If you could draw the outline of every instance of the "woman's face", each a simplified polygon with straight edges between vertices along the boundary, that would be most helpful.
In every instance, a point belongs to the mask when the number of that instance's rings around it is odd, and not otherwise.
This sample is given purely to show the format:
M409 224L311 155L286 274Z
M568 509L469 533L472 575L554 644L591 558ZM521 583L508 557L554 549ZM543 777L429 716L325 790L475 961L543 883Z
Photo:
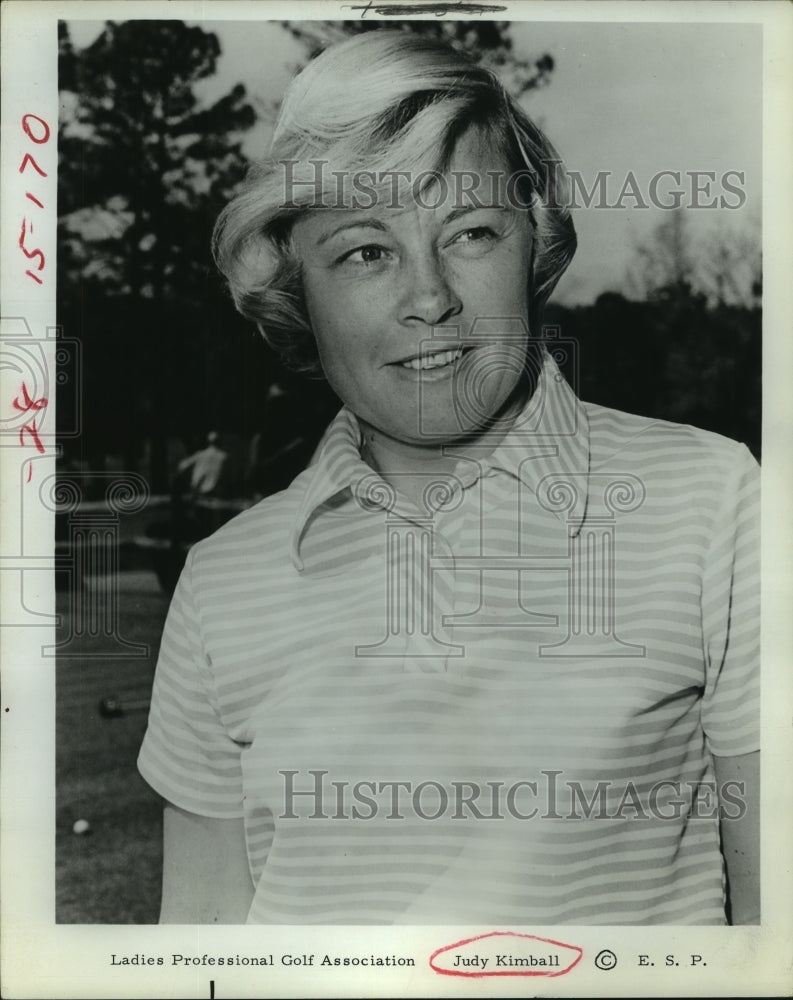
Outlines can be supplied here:
M521 378L527 343L528 292L533 230L526 211L509 205L504 193L509 167L486 145L480 132L472 127L459 141L448 172L448 197L440 203L443 185L425 192L420 205L407 201L404 207L378 206L361 210L342 208L308 212L294 224L294 244L302 265L304 295L322 366L330 386L359 419L397 443L434 446L474 435L507 406ZM455 177L481 177L474 191L479 203L455 193ZM502 178L493 190L493 171Z

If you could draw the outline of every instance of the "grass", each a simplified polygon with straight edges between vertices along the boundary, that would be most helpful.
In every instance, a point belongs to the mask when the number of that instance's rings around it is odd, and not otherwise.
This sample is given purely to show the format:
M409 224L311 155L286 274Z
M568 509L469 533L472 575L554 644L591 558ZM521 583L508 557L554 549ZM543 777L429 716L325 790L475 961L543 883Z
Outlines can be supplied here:
M114 718L102 718L98 709L101 698L115 695L124 700L146 700L149 696L161 631L169 599L160 589L153 571L135 569L119 573L120 634L127 640L149 644L149 656L139 659L122 659L106 652L108 643L100 637L83 639L76 650L57 661L56 702L56 920L60 923L156 923L159 914L162 849L162 802L137 774L136 761L148 714L142 709ZM65 637L72 610L68 588L58 592L58 612L64 617L61 635ZM77 818L89 821L92 832L78 836L72 829Z

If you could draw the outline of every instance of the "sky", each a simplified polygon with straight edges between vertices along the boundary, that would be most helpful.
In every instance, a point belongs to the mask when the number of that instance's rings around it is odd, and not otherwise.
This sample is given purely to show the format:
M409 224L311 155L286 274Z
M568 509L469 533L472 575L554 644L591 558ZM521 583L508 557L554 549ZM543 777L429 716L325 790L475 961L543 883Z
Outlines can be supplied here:
M729 23L514 22L511 29L517 53L535 56L550 53L556 63L549 86L528 93L523 106L551 138L568 168L577 173L587 192L592 190L600 171L603 197L587 208L579 187L579 207L573 213L580 244L576 256L554 297L564 304L587 303L606 290L630 291L628 275L636 262L638 245L649 240L653 230L669 213L653 204L649 185L660 171L679 171L684 205L716 203L716 207L689 208L685 217L694 236L718 230L724 240L737 231L757 231L760 213L762 125L762 43L760 25ZM216 77L203 85L207 101L243 81L256 108L265 119L303 58L303 48L275 22L209 21L194 22L218 35L223 50ZM101 29L100 21L68 22L75 45L88 44ZM252 158L264 154L271 129L264 122L247 138L245 150ZM658 183L656 200L669 203L678 180L665 174ZM716 173L715 182L704 176L697 183L690 173L697 171ZM699 182L699 196L691 189Z

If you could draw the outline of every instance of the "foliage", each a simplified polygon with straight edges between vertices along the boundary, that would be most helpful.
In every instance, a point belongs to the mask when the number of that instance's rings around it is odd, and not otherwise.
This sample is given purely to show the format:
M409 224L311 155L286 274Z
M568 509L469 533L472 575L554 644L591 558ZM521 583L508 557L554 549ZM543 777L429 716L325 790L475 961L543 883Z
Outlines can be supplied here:
M128 463L142 438L150 436L159 487L165 477L163 440L169 431L184 430L207 411L207 400L239 401L241 372L219 363L228 329L239 325L215 275L209 247L213 221L243 175L246 165L241 149L241 135L256 119L241 84L209 106L198 99L196 85L214 74L220 50L217 36L178 21L140 21L107 22L100 36L85 50L75 50L63 23L59 35L59 67L62 110L59 139L59 231L58 260L59 320L69 335L81 337L83 349L83 447L93 452L124 450Z
M576 368L566 372L585 400L634 413L698 426L743 441L759 459L761 442L761 359L762 339L761 308L709 303L705 294L694 292L686 282L680 282L660 288L647 301L632 301L616 293L604 293L591 305L572 308L553 307L547 312L546 323L558 325L561 338L574 340L578 356Z
M59 211L63 243L78 262L84 279L98 273L108 293L152 298L185 294L187 277L199 277L208 253L201 226L230 195L246 167L237 136L256 120L241 85L209 107L199 105L193 87L214 73L219 50L217 37L178 22L130 21L120 25L108 22L104 31L88 49L76 54L62 25L60 40L60 80L64 110L60 128Z
M732 218L728 223L723 213L719 225L697 235L693 233L685 208L679 207L667 213L647 240L638 242L635 248L635 261L629 275L629 284L639 298L651 297L661 289L686 283L696 292L705 296L711 305L732 305L749 308L760 304L762 292L762 267L760 226L758 218L752 215Z
M621 409L703 427L745 442L756 457L760 458L762 405L762 277L759 221L752 216L734 219L695 237L683 207L669 212L650 238L636 247L636 262L629 278L643 301L630 303L619 295L602 295L594 305L568 316L568 322L580 331L586 345L583 378L584 397Z

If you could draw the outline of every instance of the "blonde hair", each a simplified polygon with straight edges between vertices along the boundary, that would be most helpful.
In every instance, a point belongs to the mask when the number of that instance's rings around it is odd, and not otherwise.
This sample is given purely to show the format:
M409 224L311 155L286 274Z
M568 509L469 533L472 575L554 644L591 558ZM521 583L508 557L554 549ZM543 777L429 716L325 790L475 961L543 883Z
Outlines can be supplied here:
M291 247L291 226L297 216L331 196L338 175L360 172L373 177L406 169L413 172L440 173L447 167L458 139L472 124L479 127L520 177L536 236L529 296L531 306L530 329L538 323L545 302L573 256L576 240L568 205L567 175L553 146L506 92L495 75L443 43L407 32L384 30L360 34L327 48L294 79L284 98L267 160L252 167L239 193L222 212L215 227L213 246L216 262L227 281L238 311L257 324L263 336L290 369L321 375L316 348L303 298L299 262Z

